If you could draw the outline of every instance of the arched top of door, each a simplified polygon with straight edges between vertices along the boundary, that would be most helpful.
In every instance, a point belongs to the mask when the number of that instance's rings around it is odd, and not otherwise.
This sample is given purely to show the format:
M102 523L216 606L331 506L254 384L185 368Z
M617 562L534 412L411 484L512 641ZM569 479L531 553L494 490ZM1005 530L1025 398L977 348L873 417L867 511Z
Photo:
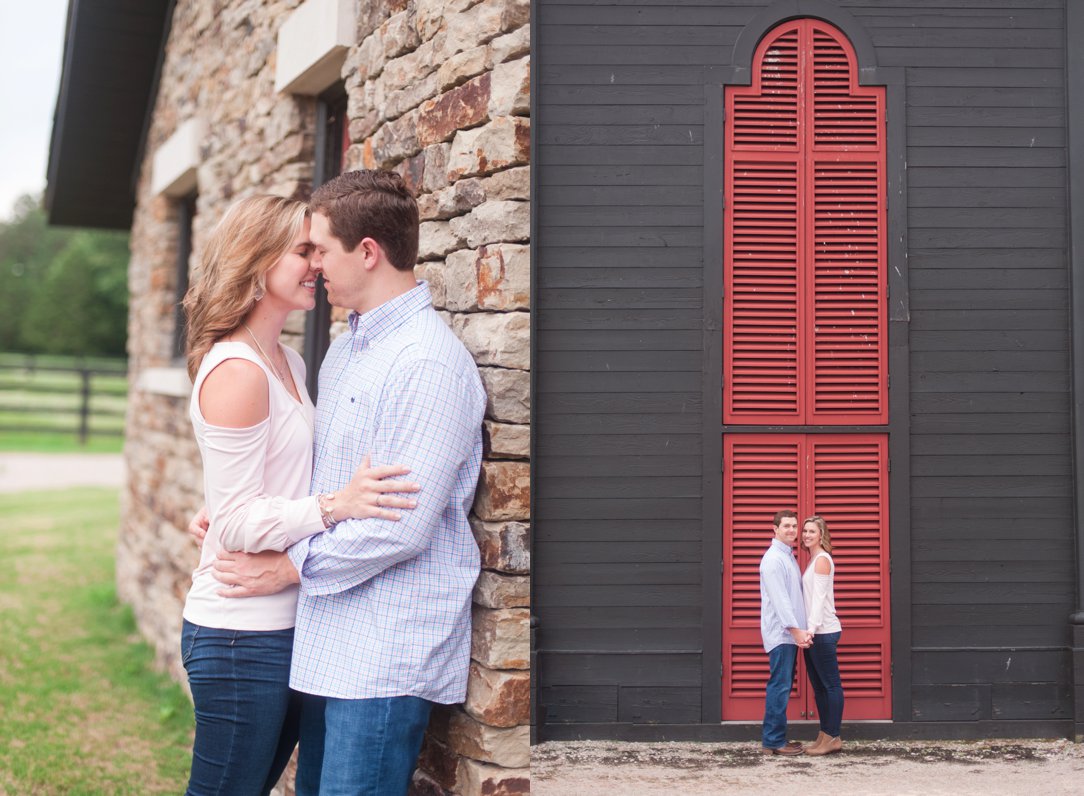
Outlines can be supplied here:
M877 84L877 66L875 49L866 28L851 14L828 0L779 0L758 13L745 27L736 40L731 63L739 83L748 84L752 77L754 55L763 38L780 25L791 20L809 18L820 20L837 28L847 39L857 58L859 84Z

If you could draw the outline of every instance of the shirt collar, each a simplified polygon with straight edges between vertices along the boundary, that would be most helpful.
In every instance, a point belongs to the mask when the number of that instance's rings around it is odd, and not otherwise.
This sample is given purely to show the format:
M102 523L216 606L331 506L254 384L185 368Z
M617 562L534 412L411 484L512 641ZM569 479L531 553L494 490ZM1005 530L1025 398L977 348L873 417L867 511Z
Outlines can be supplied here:
M416 287L363 314L351 312L348 320L352 336L371 344L378 342L400 326L412 316L431 306L432 302L427 281L419 281Z
M785 543L774 537L772 541L772 546L775 547L781 551L789 554L793 556L793 548Z

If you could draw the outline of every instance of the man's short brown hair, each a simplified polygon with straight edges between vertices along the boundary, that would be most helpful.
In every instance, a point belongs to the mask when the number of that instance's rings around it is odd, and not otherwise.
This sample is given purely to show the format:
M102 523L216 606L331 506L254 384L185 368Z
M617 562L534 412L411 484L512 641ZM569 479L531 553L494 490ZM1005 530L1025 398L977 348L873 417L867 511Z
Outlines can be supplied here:
M340 241L347 252L352 252L364 238L371 238L379 243L390 263L399 270L411 270L417 262L419 234L419 212L415 198L400 175L386 170L358 170L344 173L321 186L313 193L310 202L311 212L324 214L328 219L331 232Z
M793 518L797 520L797 513L792 510L783 509L776 512L773 518L773 526L779 527L782 519L785 518Z

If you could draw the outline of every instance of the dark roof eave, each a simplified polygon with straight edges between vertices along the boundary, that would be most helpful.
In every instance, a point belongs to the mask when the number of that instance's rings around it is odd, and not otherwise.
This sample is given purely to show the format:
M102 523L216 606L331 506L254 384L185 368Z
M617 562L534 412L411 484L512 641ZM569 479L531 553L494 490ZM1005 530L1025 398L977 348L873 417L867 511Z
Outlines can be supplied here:
M44 205L51 225L129 229L135 202L135 182L142 158L148 119L156 96L159 69L175 0L70 0L60 84L51 139Z

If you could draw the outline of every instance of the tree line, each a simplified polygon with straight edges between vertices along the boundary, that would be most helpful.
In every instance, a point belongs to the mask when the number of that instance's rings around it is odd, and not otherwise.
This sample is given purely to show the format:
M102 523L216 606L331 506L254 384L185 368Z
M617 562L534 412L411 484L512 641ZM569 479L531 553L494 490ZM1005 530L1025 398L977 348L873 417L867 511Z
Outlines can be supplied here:
M126 232L50 227L38 198L25 195L16 201L10 220L0 222L0 275L5 283L0 293L0 351L85 356L125 356L127 338L129 237Z

